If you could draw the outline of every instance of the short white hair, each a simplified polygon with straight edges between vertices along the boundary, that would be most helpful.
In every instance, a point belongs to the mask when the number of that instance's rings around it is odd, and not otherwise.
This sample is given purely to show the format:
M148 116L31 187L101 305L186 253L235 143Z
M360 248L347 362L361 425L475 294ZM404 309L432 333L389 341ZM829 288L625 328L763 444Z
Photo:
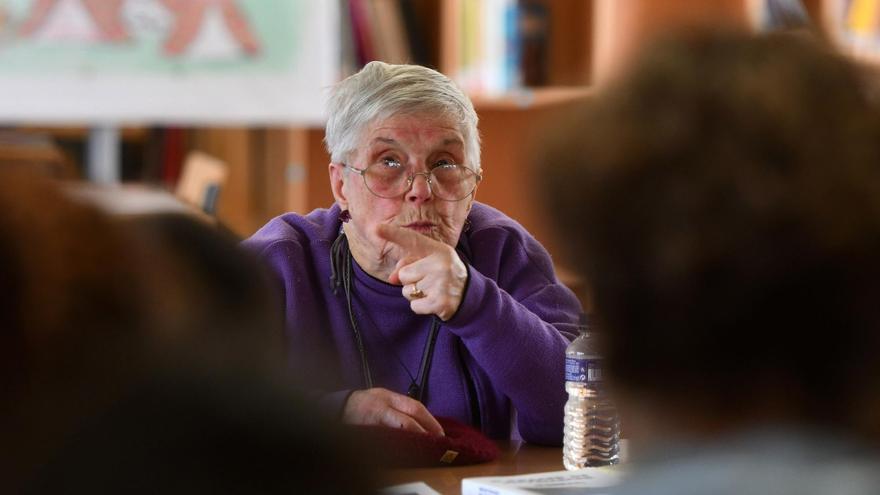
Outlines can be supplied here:
M367 64L362 70L338 83L333 89L328 102L328 117L324 141L334 163L345 163L356 149L368 125L379 119L384 119L400 113L413 114L435 114L449 118L456 123L464 139L466 159L475 171L480 171L480 139L477 127L478 117L470 100L452 80L437 71L419 65L395 65L375 61Z

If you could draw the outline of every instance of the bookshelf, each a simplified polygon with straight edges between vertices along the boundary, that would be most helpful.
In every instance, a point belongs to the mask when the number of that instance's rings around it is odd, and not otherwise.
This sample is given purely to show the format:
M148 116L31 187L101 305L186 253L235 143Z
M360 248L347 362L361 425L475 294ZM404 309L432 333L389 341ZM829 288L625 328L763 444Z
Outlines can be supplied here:
M445 0L440 3L439 70L451 77L474 96L497 95L527 87L582 86L590 83L592 46L593 0L544 0L499 1ZM500 76L493 73L499 71L506 73Z
M652 36L668 27L691 24L749 26L749 11L764 0L572 0L531 0L544 6L540 46L543 50L543 72L538 83L514 87L504 91L469 92L480 116L486 178L478 192L478 199L504 211L520 222L554 252L555 248L533 194L527 169L530 147L541 122L552 122L573 103L589 98L594 81L602 81ZM186 130L186 148L204 151L226 161L230 168L229 184L219 197L218 216L241 236L250 234L273 216L288 211L305 212L332 204L327 178L328 157L322 145L323 129L316 123L304 123L302 127L197 127ZM409 51L423 63L454 77L460 74L466 36L462 11L466 5L487 2L516 4L509 0L404 0L417 24L408 30L417 33L418 46ZM804 0L804 7L829 30L839 18L841 0ZM140 142L152 139L143 128L124 131L123 139ZM396 0L379 0L385 10ZM340 39L346 28L340 18ZM364 5L373 0L355 0ZM339 2L344 7L349 0Z
M588 97L592 48L592 0L547 0L547 17L550 27L546 33L547 57L545 82L541 86L520 88L495 94L470 93L481 119L480 127L483 138L483 160L488 174L479 191L478 199L497 207L521 222L543 242L547 242L535 206L523 205L523 199L530 190L526 169L527 143L534 138L535 122L550 119L572 102ZM301 128L284 127L236 128L200 128L192 130L188 145L223 159L230 167L229 185L221 195L218 210L219 217L240 235L248 235L273 216L288 211L305 212L332 204L327 175L328 156L323 148L323 128L310 126ZM417 17L421 47L414 51L422 54L424 64L452 75L456 35L452 34L457 27L452 15L466 0L405 0Z
M545 84L492 94L470 93L479 114L486 179L479 187L477 198L504 211L531 231L553 254L561 254L560 241L553 238L535 194L528 156L542 124L551 123L573 103L590 97L594 83L609 79L635 51L667 28L691 25L718 26L737 29L752 29L754 11L760 0L546 0L551 27L547 34L547 64ZM316 127L297 128L201 129L194 133L214 136L201 143L207 151L225 158L234 169L228 194L221 195L220 216L241 235L249 234L273 216L288 211L305 212L332 204L327 175L328 157L322 145L323 129ZM427 64L451 76L456 73L462 50L459 13L464 0L410 0L420 19ZM841 3L847 0L802 0L811 20L840 43ZM587 302L586 290L578 279L564 269L564 262L559 274Z
M551 125L572 103L589 99L594 85L608 80L630 58L633 52L665 29L686 25L722 26L749 29L754 11L764 0L516 0L544 5L538 19L536 50L541 62L525 83L488 91L469 87L469 93L479 114L486 180L481 184L476 198L498 208L520 222L553 253L560 253L559 242L553 239L535 195L529 161L532 146L545 123ZM248 236L273 216L289 211L302 213L332 204L327 175L328 157L323 146L323 129L315 121L303 121L302 126L248 127L187 127L184 147L212 154L229 164L230 175L217 207L219 218L241 236ZM382 3L379 9L368 10L374 14L405 2L408 14L399 18L417 22L405 32L412 43L409 57L458 79L468 56L467 41L476 35L464 25L469 22L464 14L469 5L492 2L496 7L518 3L511 0L333 0L343 7L350 1L369 6ZM839 43L844 44L841 28L847 0L802 0L812 19ZM155 132L141 126L123 130L123 142L151 143ZM82 139L83 129L53 130L61 139ZM340 16L339 30L340 46L344 52L346 35L345 16ZM346 67L344 60L339 69L340 77L358 67ZM859 54L863 60L880 61L880 56ZM487 23L498 17L484 16L477 21ZM400 57L400 52L388 52L390 57Z
M556 86L552 87L532 88L523 88L515 90L497 96L472 95L471 100L478 112L487 112L505 110L515 110L526 111L563 104L588 98L593 90L588 86Z
M589 98L592 81L610 61L625 59L632 47L644 42L649 34L665 25L687 22L722 22L745 23L745 0L671 0L660 2L651 0L545 0L545 73L540 85L521 87L499 92L469 91L481 120L482 150L486 179L479 187L477 198L500 209L521 223L553 252L557 250L536 199L528 164L531 147L543 123L551 123L574 102ZM332 204L327 177L328 158L322 146L323 130L317 127L260 129L247 131L249 138L238 143L245 151L227 151L218 145L204 151L219 155L235 168L238 161L250 156L249 177L221 198L218 213L238 232L246 236L272 216L287 211L305 212ZM455 78L459 74L464 42L462 11L466 3L479 3L472 0L407 0L418 14L426 63ZM212 133L237 133L228 129L197 131ZM234 172L230 182L237 182Z

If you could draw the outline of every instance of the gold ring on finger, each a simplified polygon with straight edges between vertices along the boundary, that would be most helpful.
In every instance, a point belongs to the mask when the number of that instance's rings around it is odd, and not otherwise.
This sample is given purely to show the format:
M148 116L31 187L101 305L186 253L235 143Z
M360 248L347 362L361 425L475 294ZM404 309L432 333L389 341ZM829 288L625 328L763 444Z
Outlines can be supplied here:
M417 284L413 284L413 289L411 293L410 294L410 299L418 299L426 297L426 295L422 290L417 287Z

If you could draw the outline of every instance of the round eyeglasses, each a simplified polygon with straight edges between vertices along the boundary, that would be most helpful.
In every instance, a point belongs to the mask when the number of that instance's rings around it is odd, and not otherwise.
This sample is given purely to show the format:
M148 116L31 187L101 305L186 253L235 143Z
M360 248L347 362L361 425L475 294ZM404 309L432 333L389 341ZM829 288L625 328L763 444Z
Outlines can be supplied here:
M343 166L361 175L368 190L376 196L389 199L402 197L411 188L416 176L424 175L432 194L439 199L446 201L460 201L471 195L482 177L465 166L452 163L440 163L427 172L411 173L409 168L394 160L385 159L361 169L345 164Z

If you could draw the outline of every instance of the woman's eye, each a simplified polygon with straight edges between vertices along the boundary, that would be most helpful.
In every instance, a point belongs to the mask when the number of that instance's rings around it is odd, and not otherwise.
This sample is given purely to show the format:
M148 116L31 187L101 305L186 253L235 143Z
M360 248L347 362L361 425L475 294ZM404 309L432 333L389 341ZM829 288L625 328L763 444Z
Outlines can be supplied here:
M455 166L455 164L452 160L444 159L440 159L442 160L438 160L433 164L432 168L446 167L446 168Z
M386 157L379 160L381 161L379 162L388 167L394 168L398 168L402 166L400 162L396 159L391 157Z

